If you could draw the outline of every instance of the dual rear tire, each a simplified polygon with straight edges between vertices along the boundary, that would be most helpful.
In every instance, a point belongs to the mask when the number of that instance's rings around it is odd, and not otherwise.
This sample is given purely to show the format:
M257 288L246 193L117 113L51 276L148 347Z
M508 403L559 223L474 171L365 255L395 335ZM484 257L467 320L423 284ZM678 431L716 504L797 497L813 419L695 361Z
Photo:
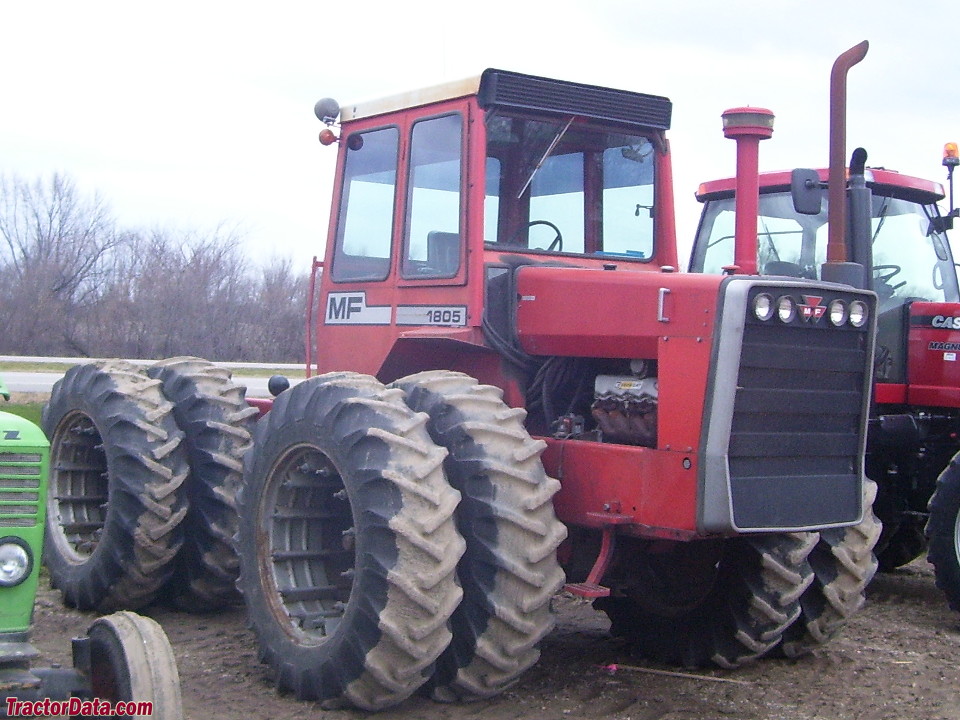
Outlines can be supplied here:
M160 597L167 597L184 610L209 611L240 601L235 586L239 566L232 542L236 529L236 494L242 480L242 457L250 443L251 416L257 412L244 402L243 388L232 383L228 372L198 358L173 358L144 370L130 363L117 360L74 366L54 387L42 418L43 429L52 442L44 556L54 586L61 590L68 605L105 612L142 608Z
M423 686L437 700L476 699L495 695L513 683L539 656L537 644L553 625L549 602L564 580L554 554L566 531L553 514L551 499L559 484L545 475L538 459L544 444L532 440L522 426L522 412L505 407L498 391L457 373L426 373L397 381L388 389L369 376L338 373L310 379L279 396L268 416L257 426L254 449L247 457L247 480L240 502L241 586L264 662L270 666L276 684L300 697L376 710L398 703Z

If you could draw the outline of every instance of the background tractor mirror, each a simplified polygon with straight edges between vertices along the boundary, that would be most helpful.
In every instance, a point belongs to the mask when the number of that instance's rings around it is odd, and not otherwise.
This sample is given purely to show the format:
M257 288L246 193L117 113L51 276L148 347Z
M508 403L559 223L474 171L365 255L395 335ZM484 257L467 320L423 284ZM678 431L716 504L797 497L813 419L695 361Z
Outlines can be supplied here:
M791 194L795 212L806 215L816 215L821 212L822 194L819 177L816 171L812 169L794 169L791 174Z

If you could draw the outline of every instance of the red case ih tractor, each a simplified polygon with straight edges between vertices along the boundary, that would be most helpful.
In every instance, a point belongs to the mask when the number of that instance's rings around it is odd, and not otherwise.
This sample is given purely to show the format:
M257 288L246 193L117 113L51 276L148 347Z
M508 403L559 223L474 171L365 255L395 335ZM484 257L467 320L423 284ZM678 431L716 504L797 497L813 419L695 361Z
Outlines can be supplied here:
M942 217L937 205L945 196L942 185L880 168L852 168L839 196L856 219L846 239L851 257L871 270L866 283L879 297L875 383L866 458L867 475L879 484L875 509L884 526L876 550L882 570L891 570L915 559L929 546L929 558L935 566L937 582L954 610L960 610L960 459L955 457L960 449L960 331L960 296L955 265L946 233L957 214L952 201L949 213ZM825 257L827 208L811 215L798 212L791 201L791 173L764 173L760 178L758 266L764 275L816 277L818 259ZM733 178L702 183L696 196L704 205L690 264L691 272L718 272L732 257ZM948 144L943 160L951 175L957 160L955 144ZM810 181L826 185L828 172L821 169Z
M344 109L328 99L317 104L322 143L340 145L329 239L316 292L316 336L308 339L310 377L268 400L248 400L265 413L253 429L238 504L239 583L261 651L278 685L303 698L380 710L423 688L439 700L488 698L512 684L538 657L538 643L551 628L550 598L563 587L593 600L643 655L674 663L734 667L772 651L794 657L829 639L863 602L863 589L876 567L872 549L879 531L863 469L874 340L875 295L840 283L732 273L724 276L678 274L668 141L671 103L662 97L489 69L476 79ZM55 439L76 428L98 472L111 479L110 439L135 436L157 465L173 457L181 444L201 444L219 458L216 496L226 498L237 483L223 478L247 438L248 420L235 409L193 429L161 424L194 393L184 392L169 406L141 407L131 429L111 429L97 403L79 389L68 403L53 397L45 426ZM203 469L187 461L159 471L158 500L142 500L143 512L172 552L195 503L178 500L173 485L205 485ZM743 180L756 188L756 139L770 132L770 120L747 109L724 118L753 164ZM89 384L116 393L107 380L126 371L88 366ZM161 567L158 542L145 540L147 567ZM73 538L54 511L51 533ZM199 512L196 528L217 527ZM68 497L83 495L79 474ZM234 450L213 452L230 437ZM220 406L207 400L200 418ZM164 582L157 568L152 593Z

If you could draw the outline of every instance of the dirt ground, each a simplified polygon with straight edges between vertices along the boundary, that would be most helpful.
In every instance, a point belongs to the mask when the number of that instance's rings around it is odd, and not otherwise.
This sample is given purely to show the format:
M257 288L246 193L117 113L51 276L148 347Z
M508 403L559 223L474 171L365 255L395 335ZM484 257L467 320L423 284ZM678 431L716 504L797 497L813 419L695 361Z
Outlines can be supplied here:
M877 576L868 591L868 604L833 643L804 660L765 660L736 671L711 670L683 677L658 674L652 671L676 671L631 657L626 647L609 637L606 617L572 596L557 596L558 626L544 642L542 660L519 683L497 699L464 705L445 705L415 696L396 708L375 715L380 720L415 718L426 720L492 720L580 718L622 720L734 719L739 720L869 720L910 718L960 720L960 617L951 612L934 584L932 568L922 559L889 575ZM194 720L287 720L297 718L353 720L368 716L358 711L331 711L278 694L267 682L241 609L205 616L189 615L158 607L144 611L163 625L177 654L186 716ZM41 664L59 662L69 666L69 638L84 633L95 616L63 608L58 593L44 587L37 598L34 643L42 652ZM612 664L620 666L613 673L603 668Z

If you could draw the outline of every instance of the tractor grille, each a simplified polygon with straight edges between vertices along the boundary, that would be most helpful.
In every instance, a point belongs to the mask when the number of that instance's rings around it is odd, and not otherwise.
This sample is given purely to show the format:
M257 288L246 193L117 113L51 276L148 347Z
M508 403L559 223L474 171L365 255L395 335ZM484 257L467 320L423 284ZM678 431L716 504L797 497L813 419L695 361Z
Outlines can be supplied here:
M742 528L797 528L849 523L857 520L861 514L862 442L868 385L864 374L870 360L871 328L833 327L823 318L821 322L760 322L748 316L744 331L730 431L728 451L730 494L735 526Z
M0 451L0 527L34 527L39 524L40 484L41 484L43 455L40 453Z

